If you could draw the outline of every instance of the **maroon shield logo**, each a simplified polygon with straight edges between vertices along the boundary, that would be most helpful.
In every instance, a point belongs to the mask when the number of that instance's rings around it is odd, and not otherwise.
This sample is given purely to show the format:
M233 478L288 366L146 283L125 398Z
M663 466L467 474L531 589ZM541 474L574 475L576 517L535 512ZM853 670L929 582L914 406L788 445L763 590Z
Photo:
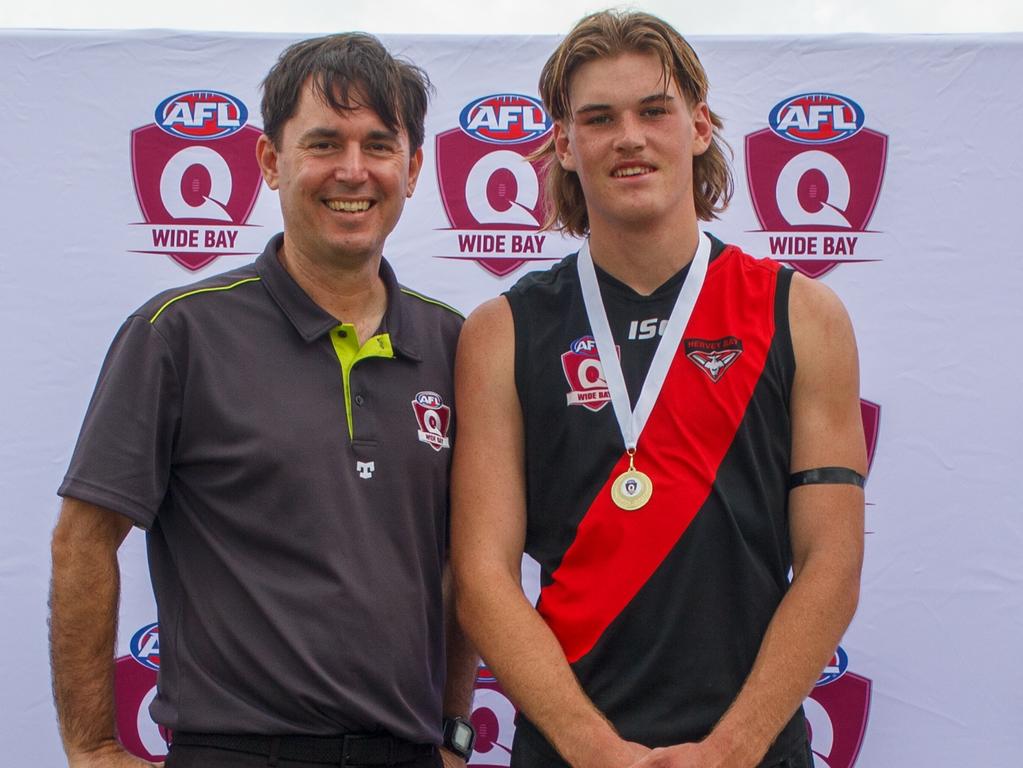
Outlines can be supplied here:
M167 255L189 270L198 270L220 255L240 252L233 249L239 227L245 225L254 207L263 180L255 156L255 145L262 131L248 124L230 135L213 140L190 140L169 134L154 123L131 131L131 164L136 196L145 222L152 231L152 249L135 251Z
M830 768L852 768L861 748L868 720L872 684L870 680L850 672L846 673L833 682L815 687L803 706L806 714L813 753Z
M747 179L754 210L763 231L777 234L778 250L772 244L772 253L809 277L818 277L841 263L854 260L842 257L851 255L856 242L845 235L866 232L880 195L887 155L887 136L864 127L849 138L828 144L810 145L783 139L768 127L745 137L745 148ZM800 252L801 238L792 237L790 233L819 233L824 247L805 253ZM787 258L793 255L808 258Z
M538 241L528 233L537 233L542 223L545 170L539 162L526 162L525 157L540 147L547 137L541 136L526 142L500 145L476 140L458 127L436 135L436 167L442 202L451 228L467 232L459 237L459 254L445 254L441 257L474 261L493 275L500 277L507 275L529 261L550 260L540 256Z
M451 411L438 394L430 391L424 391L417 394L412 403L413 408L418 424L418 439L438 451L444 448L450 448L450 441L448 435L451 418Z
M591 336L585 336L573 342L570 350L561 355L562 368L570 388L567 394L567 404L572 405L580 405L592 411L599 411L610 402L610 395L595 342ZM616 351L620 352L620 348L616 346Z
M860 399L861 414L865 435L868 466L868 475L873 462L878 440L880 421L881 406L868 400Z

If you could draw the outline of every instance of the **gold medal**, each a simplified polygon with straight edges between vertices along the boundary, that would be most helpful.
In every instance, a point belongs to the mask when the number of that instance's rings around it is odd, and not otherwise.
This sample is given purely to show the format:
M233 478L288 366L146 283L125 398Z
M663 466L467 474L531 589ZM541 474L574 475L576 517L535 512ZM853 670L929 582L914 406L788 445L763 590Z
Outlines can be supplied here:
M653 487L652 482L646 474L635 469L633 461L634 451L629 451L630 468L621 474L613 481L611 489L612 499L617 506L628 511L636 510L644 506L652 497Z

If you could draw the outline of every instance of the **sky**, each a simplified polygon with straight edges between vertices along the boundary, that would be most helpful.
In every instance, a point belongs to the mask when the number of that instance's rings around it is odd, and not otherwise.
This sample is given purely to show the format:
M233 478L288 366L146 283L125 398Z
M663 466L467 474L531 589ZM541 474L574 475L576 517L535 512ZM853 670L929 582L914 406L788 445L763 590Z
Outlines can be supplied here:
M487 0L428 3L403 0L380 0L359 4L337 0L298 0L294 5L281 0L250 0L246 3L221 0L108 0L84 3L79 0L9 0L0 7L0 28L123 29L153 28L248 32L314 33L359 30L382 34L564 34L579 17L609 5L586 0ZM699 3L683 0L650 0L628 5L662 16L686 35L724 35L874 33L978 33L1023 31L1023 4L1018 0L783 0L721 0Z

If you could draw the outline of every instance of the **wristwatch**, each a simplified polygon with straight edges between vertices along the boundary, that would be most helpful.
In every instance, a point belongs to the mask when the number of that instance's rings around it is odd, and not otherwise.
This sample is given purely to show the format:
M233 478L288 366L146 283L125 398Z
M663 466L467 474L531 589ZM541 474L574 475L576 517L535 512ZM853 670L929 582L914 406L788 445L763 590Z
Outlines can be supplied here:
M472 754L476 736L474 728L469 720L460 716L443 719L443 746L465 761L469 760Z

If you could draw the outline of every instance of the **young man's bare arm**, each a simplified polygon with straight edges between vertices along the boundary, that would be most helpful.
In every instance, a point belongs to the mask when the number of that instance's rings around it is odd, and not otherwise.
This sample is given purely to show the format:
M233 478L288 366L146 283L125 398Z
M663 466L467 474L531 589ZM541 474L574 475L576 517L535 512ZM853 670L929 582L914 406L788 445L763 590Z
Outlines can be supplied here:
M581 768L626 766L646 750L622 740L582 691L554 635L523 594L519 580L526 525L523 421L514 380L514 330L510 307L503 297L484 304L467 320L461 335L456 366L456 386L459 420L452 479L452 554L461 623L514 704L535 724L570 763Z
M445 622L446 664L447 673L443 701L443 712L445 717L461 716L467 718L471 715L471 709L478 662L478 655L457 619L453 578L450 565L445 567L443 589ZM458 768L465 763L450 750L442 750L443 768Z
M769 625L752 670L735 702L704 741L655 751L639 765L681 768L748 768L755 767L806 696L836 648L856 609L863 552L864 491L853 485L805 485L789 492L789 516L794 580ZM791 398L793 472L826 466L846 467L865 475L866 456L859 402L859 375L855 341L848 317L837 297L823 285L795 275L790 296L790 319L797 367Z
M115 645L120 582L117 550L131 528L133 522L122 515L80 500L66 498L52 540L52 575L50 599L50 644L53 690L63 744L70 768L140 768L151 764L127 754L116 740L113 683Z

